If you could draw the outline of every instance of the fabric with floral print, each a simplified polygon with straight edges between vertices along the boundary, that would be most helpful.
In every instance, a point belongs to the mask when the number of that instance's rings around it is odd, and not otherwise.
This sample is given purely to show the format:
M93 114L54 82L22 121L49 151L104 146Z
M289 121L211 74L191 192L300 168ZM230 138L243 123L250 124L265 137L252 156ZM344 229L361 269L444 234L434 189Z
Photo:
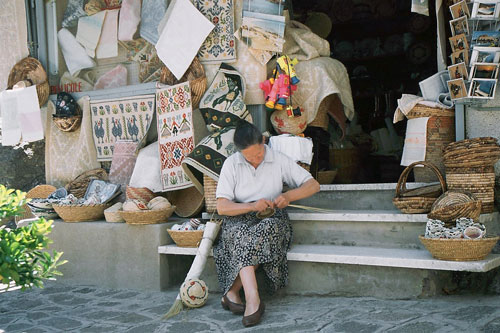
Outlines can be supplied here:
M200 62L204 63L225 62L231 62L236 60L236 55L234 29L234 9L232 0L215 0L211 1L203 0L194 0L193 4L203 15L215 25L215 27L205 40L199 51L198 55Z
M157 90L156 96L157 114L157 125L162 185L164 191L178 190L194 186L188 176L183 170L181 164L185 157L194 150L194 134L190 82L185 82L180 84Z
M257 218L255 212L234 216L228 216L224 218L220 233L213 246L213 252L219 284L223 294L227 293L242 268L259 264L266 276L266 286L269 291L273 292L287 285L288 279L287 251L290 249L293 233L287 212L277 208L275 214L270 217L262 219Z

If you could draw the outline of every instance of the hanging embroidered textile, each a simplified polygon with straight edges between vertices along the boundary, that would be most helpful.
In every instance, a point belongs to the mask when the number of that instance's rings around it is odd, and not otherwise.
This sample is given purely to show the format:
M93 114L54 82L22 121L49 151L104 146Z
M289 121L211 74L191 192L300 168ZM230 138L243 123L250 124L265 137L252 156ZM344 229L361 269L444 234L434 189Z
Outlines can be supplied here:
M193 3L198 10L209 20L216 26L205 40L198 53L198 58L202 63L225 62L231 62L236 60L236 55L234 29L234 9L232 0L218 0L214 1L194 0Z
M193 151L194 147L194 137L191 93L189 82L183 83L158 90L156 94L157 108L157 117L159 150L161 167L161 177L164 191L178 190L193 186L192 182L182 169L181 163L187 155Z
M152 121L155 97L154 95L139 96L108 100L95 101L91 101L91 112L94 143L97 151L97 161L111 161L113 157L114 143L118 140L131 140L139 143L146 135Z

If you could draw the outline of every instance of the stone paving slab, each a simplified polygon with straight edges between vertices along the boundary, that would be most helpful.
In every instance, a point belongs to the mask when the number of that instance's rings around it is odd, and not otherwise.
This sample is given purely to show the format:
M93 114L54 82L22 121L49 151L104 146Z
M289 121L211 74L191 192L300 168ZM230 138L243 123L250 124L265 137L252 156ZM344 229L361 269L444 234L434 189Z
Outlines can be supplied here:
M206 305L201 308L184 311L177 316L166 321L160 319L176 298L177 289L160 292L104 289L93 286L71 286L51 281L44 288L26 291L12 290L0 293L0 332L132 332L140 333L155 332L309 332L419 332L500 332L500 296L472 295L458 295L425 299L385 300L370 298L356 298L313 296L262 296L267 307L261 324L251 328L243 328L240 317L224 310L220 306L220 294L211 294Z

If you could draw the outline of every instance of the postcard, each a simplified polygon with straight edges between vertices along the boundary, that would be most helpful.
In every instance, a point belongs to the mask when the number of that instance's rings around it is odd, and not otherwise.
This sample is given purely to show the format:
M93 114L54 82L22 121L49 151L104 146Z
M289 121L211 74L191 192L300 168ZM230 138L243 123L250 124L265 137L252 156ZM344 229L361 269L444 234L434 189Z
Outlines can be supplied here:
M449 21L451 29L452 35L453 36L464 34L468 35L469 33L469 28L468 23L467 16L462 16L462 17L455 19Z
M450 43L452 52L455 52L461 50L467 49L469 48L466 36L464 35L466 34L459 34L461 35L454 36L449 38Z
M249 12L244 11L241 29L241 36L247 38L247 45L255 49L265 50L269 51L282 52L284 42L285 18L282 16L271 15Z
M279 15L279 16L283 15L283 9L285 4L285 0L243 0L243 10L246 11L272 15Z
M475 1L473 6L471 18L489 20L493 20L497 18L499 13L498 11L500 7L497 0L478 0L480 1Z
M471 47L475 48L476 47L500 47L500 32L498 31L475 31L472 33L471 42Z
M469 97L476 98L490 99L494 98L495 93L496 89L497 79L472 79L469 91Z
M471 58L471 62L472 64L477 63L499 63L500 59L500 48L486 47L475 47L472 52Z
M448 69L451 81L452 80L462 78L466 80L468 80L468 75L467 68L464 61L461 63L449 66Z
M498 64L478 63L477 63L472 66L471 73L471 78L488 79L495 79L497 78L498 70Z
M463 62L467 65L468 64L469 64L468 50L459 50L461 51L457 51L451 54L451 60L452 64L457 64Z
M447 81L447 83L450 94L451 99L453 100L467 97L467 92L464 79L460 78L461 79L458 79Z
M469 17L471 16L469 10L469 9L465 0L460 1L454 4L449 7L451 13L452 19L456 19L460 17L465 16Z

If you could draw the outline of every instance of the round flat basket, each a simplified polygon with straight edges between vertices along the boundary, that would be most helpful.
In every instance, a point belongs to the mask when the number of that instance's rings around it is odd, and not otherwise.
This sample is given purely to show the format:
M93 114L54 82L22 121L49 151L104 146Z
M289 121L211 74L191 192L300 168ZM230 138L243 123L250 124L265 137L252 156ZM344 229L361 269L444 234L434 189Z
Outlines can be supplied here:
M406 167L399 178L396 188L396 193L393 199L393 204L404 213L410 214L423 213L428 213L436 199L435 197L419 196L409 196L403 197L404 193L408 191L406 185L407 177L413 168L418 165L422 165L429 168L434 172L438 179L440 184L442 193L446 192L446 183L438 168L430 162L421 161L419 162L415 162Z
M437 219L446 223L450 223L461 217L467 217L472 219L475 221L479 218L481 211L481 203L472 193L450 190L441 195L433 204L430 212L427 216L431 219Z
M168 229L166 230L172 239L173 239L177 246L182 247L198 247L203 235L204 230L195 230L179 231Z
M44 185L38 185L33 188L26 193L26 198L32 199L39 198L45 199L52 193L57 190L54 186L50 185L42 184ZM35 216L29 206L26 204L22 206L23 210L23 214L14 218L16 223L23 219L33 218Z
M124 219L127 224L138 224L142 225L151 224L156 224L166 222L171 215L172 215L176 208L175 206L171 206L170 208L161 210L155 210L133 211L119 211L120 216Z
M57 214L66 222L83 222L103 220L104 216L104 210L111 206L108 204L86 205L58 205L54 204L53 207Z
M440 260L461 261L472 261L483 260L493 249L500 237L489 237L478 239L440 239L426 238L420 234L419 239L431 254L435 258Z
M8 79L8 89L12 89L13 86L20 81L27 81L31 84L36 86L36 88L40 106L44 105L48 100L50 89L49 84L47 80L47 75L45 70L40 62L36 58L30 57L26 57L15 64L10 73Z

